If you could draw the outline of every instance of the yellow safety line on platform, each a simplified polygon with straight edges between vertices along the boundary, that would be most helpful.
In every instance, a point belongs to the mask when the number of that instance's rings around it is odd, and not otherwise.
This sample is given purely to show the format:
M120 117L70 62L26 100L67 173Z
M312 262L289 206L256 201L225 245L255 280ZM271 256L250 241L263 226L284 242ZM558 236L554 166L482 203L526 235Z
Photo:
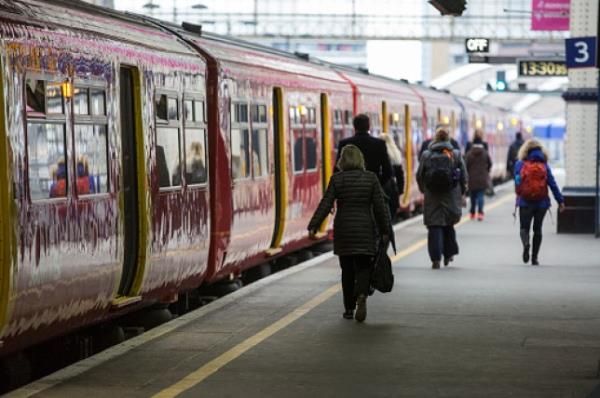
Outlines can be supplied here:
M341 290L341 285L337 284L328 288L327 290L295 309L290 313L254 335L245 340L186 376L179 381L154 395L152 398L170 398L175 397L197 385L246 352L308 313L310 311L326 301ZM417 242L400 252L391 259L394 262L409 255L426 245L428 240L424 239ZM488 206L488 211L494 209L515 196L511 195L506 195ZM469 217L465 216L456 226L469 222Z
M195 386L227 364L271 336L301 317L330 298L341 290L341 284L336 284L314 298L297 308L287 315L264 329L198 369L171 386L154 395L153 398L165 398L174 397Z

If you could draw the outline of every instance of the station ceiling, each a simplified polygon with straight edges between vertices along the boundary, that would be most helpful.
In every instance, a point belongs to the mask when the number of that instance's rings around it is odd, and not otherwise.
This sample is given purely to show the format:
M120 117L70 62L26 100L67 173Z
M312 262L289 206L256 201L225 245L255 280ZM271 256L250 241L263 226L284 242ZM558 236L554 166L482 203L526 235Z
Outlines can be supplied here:
M566 105L560 94L567 89L568 79L564 77L543 78L539 77L531 78L518 78L515 64L498 65L480 64L468 64L448 72L432 81L432 86L441 89L445 89L455 94L469 97L474 100L494 105L522 113L536 120L547 119L565 120ZM527 92L494 92L488 90L487 85L494 87L496 80L496 73L496 72L503 69L506 73L506 79L510 90L518 90L518 84L523 83L527 85Z

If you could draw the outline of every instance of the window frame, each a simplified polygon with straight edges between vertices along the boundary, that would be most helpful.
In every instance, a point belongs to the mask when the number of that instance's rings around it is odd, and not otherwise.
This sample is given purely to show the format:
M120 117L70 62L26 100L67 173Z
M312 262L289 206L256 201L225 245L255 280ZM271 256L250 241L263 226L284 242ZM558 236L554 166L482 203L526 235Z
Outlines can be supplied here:
M195 92L184 92L181 103L181 107L180 118L183 125L183 132L182 136L184 149L183 154L184 174L185 187L193 189L208 187L209 175L208 148L208 143L206 115L206 98L203 93ZM185 179L185 175L187 171L187 140L186 131L188 128L192 130L201 130L203 135L204 145L204 155L206 179L204 182L191 184ZM192 101L192 121L187 120L183 113L185 109L185 101ZM197 102L202 102L203 114L201 120L197 120L195 104Z
M158 135L159 129L177 129L178 142L179 164L181 164L183 158L181 146L182 146L182 117L183 103L179 94L177 91L157 88L154 94L154 113L155 129L154 133L155 147L158 147ZM166 120L158 118L158 109L156 105L157 103L163 95L166 96L167 104L167 118ZM159 182L159 193L180 191L184 188L184 184L181 183L184 177L180 166L180 185L171 185L167 187L161 187ZM169 119L168 103L170 99L175 99L177 104L177 119ZM168 175L171 180L173 175Z
M233 182L252 180L253 176L252 164L253 160L251 154L252 141L251 140L252 133L250 121L251 117L250 110L251 109L249 100L244 98L230 98L230 128L229 135L230 143L229 147L230 151L230 170ZM247 159L249 159L248 171L245 176L234 176L233 173L234 168L233 165L233 138L232 140L234 130L240 130L240 133L247 129L248 133L248 146L245 153L242 155L247 155ZM239 112L235 111L237 105L246 105L246 121L237 121L236 118Z
M272 171L270 166L269 147L269 108L267 102L258 100L260 101L249 102L250 147L251 171L252 179L266 179L272 175ZM252 155L252 151L254 147L254 130L259 131L264 130L266 141L265 155L266 172L258 176L254 175L255 166L254 165L254 159ZM262 106L265 110L265 121L260 121L260 113L256 113L259 117L259 121L255 122L254 123L252 110L254 106L258 109Z
M31 70L24 70L22 77L22 85L23 87L22 98L24 106L23 111L24 126L26 149L25 153L26 159L26 187L23 191L29 203L33 205L41 203L50 203L65 202L69 199L72 181L69 176L69 164L68 149L69 145L68 134L68 126L70 122L66 112L69 102L62 92L62 86L61 90L62 106L63 110L62 114L54 113L48 113L48 106L46 98L47 82L64 84L73 82L66 75L47 73ZM56 197L46 197L34 199L31 196L30 161L30 134L29 123L36 124L54 124L63 126L63 156L65 161L66 173L66 190L64 196ZM31 115L27 112L27 80L30 78L44 81L44 113L32 112Z
M106 130L106 158L107 168L106 172L107 176L106 188L106 192L98 192L94 193L80 194L75 186L76 197L94 197L109 196L111 191L112 180L110 172L110 161L109 150L110 146L108 108L108 86L106 82L90 80L75 79L73 83L73 94L76 88L83 88L87 89L88 114L78 114L74 113L75 101L71 100L71 108L73 131L73 145L73 161L77 161L78 154L77 147L77 138L75 135L75 125L98 126L105 126ZM104 91L104 115L93 115L92 109L91 94L92 89L100 90ZM77 167L75 162L75 172Z

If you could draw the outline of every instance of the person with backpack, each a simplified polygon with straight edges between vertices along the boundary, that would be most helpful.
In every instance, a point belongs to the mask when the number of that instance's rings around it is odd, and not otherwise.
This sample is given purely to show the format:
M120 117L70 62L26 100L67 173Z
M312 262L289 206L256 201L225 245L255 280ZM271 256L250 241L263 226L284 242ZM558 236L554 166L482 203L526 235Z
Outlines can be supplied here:
M314 237L336 201L337 207L334 220L334 253L339 256L340 265L342 269L342 286L345 310L342 316L346 319L354 319L362 323L366 318L366 301L370 288L370 282L374 258L378 250L378 234L386 247L392 233L389 220L388 208L383 191L376 175L366 170L363 155L358 147L350 144L343 147L337 166L340 171L332 176L326 191L308 226L309 236Z
M474 139L469 148L465 156L465 160L468 176L468 184L471 204L470 211L470 217L473 221L476 217L479 221L483 221L484 215L484 195L485 191L488 187L489 177L489 172L492 165L492 161L481 135L476 134Z
M467 173L460 151L454 148L450 141L449 132L446 126L437 126L434 139L429 147L421 156L417 174L417 181L419 188L424 194L424 223L428 229L428 249L433 269L439 269L442 256L444 260L444 265L447 266L459 252L454 225L460 221L462 210L462 198L466 190Z
M559 206L560 213L565 209L564 200L560 190L554 178L550 167L547 163L548 157L547 152L540 142L534 139L528 139L520 148L518 154L518 160L515 165L514 172L515 187L517 196L516 205L519 209L520 225L520 235L523 247L522 260L527 264L530 258L530 246L531 248L531 263L535 266L539 265L539 251L541 246L543 221L546 213L551 206L548 190L548 186ZM533 238L530 245L530 232L533 220Z

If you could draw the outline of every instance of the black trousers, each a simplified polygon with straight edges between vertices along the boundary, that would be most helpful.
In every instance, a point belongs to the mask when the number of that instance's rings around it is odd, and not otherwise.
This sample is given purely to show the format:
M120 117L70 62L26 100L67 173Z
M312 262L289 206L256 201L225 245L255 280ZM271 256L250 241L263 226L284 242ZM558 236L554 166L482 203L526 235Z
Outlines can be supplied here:
M459 253L458 244L456 240L456 234L454 226L428 226L428 249L431 261L441 261L442 254L446 259Z
M373 257L366 255L352 255L348 256L340 256L339 259L342 270L342 286L344 302L344 306L346 310L354 310L357 297L362 294L368 295L370 284L370 279L373 266Z
M523 207L519 207L520 225L520 229L521 239L524 246L529 245L529 238L532 221L533 223L532 259L537 259L542 240L542 232L543 222L547 209L545 208Z

